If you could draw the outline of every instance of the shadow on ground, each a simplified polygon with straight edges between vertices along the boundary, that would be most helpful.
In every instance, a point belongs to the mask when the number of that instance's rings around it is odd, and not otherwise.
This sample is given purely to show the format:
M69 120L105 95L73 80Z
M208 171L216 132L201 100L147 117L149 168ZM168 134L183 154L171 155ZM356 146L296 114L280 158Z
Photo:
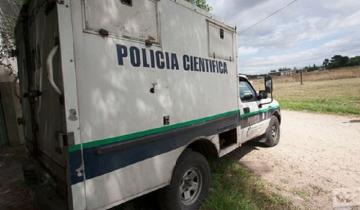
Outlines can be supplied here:
M22 171L22 162L26 159L24 148L23 146L14 148L6 147L0 148L0 209L13 210L34 210L30 193L25 184ZM114 210L156 210L160 209L158 195L158 191L140 197L111 209ZM259 144L255 142L249 142L227 155L235 159L239 160L247 154L254 150L256 150Z
M160 209L159 201L160 203L161 201L158 197L158 194L162 192L154 192L135 199L123 204L116 207L112 208L112 210L156 210ZM244 144L239 148L227 155L237 161L254 150L258 150L258 147L262 147L262 144L258 143L255 139L254 141L250 141Z
M24 147L20 146L21 147L1 147L0 150L0 209L13 210L33 210L32 201L30 194L24 182L22 170L22 162L26 159Z

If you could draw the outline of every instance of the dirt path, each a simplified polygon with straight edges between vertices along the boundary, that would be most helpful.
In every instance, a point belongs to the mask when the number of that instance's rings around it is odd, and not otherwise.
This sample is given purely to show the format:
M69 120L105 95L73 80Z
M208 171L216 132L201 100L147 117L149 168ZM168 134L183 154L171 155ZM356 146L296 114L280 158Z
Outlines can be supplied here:
M24 148L20 146L20 147L11 148L7 147L3 148L0 148L0 209L9 210L33 210L31 195L24 182L22 168L22 163L25 159L25 153Z
M252 147L244 157L243 154L238 155L240 163L246 166L259 175L269 183L271 188L278 193L282 194L290 199L296 204L307 209L332 209L332 197L333 191L339 188L356 188L360 189L360 117L350 117L327 115L310 113L287 111L282 111L281 137L279 145L273 148L264 148L247 145L247 147Z

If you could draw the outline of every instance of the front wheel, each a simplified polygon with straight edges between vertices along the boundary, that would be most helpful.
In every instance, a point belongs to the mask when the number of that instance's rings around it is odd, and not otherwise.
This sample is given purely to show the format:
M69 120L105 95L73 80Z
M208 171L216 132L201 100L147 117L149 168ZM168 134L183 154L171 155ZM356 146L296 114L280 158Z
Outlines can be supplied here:
M182 210L195 210L199 209L202 202L208 194L210 182L210 169L207 161L204 156L199 153L193 151L187 148L180 157L175 168L170 185L163 190L166 191L162 194L162 198L160 202L163 209Z
M280 124L278 119L276 116L272 116L268 127L266 131L266 132L265 136L266 140L264 143L265 145L269 147L273 147L277 145L279 143L280 135Z

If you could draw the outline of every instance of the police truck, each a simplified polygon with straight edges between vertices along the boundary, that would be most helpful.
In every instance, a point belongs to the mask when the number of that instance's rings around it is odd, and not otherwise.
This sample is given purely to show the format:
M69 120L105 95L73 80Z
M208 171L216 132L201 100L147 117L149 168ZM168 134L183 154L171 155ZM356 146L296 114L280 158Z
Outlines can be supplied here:
M211 179L208 160L221 157L238 148L245 142L259 137L266 146L274 146L280 141L279 125L281 121L279 105L272 97L272 77L264 76L264 90L257 92L245 76L239 75L237 47L236 28L219 21L210 14L183 0L28 0L21 10L16 27L16 49L23 115L24 131L27 151L31 159L24 167L24 176L34 190L34 197L39 209L67 209L80 210L107 209L159 189L162 197L160 204L164 209L185 210L198 209L208 193Z

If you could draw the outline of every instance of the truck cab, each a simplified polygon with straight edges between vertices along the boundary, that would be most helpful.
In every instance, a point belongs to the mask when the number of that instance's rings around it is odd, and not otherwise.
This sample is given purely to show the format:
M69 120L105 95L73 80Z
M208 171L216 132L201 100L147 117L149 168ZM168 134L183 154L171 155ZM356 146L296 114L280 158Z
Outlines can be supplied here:
M281 118L279 104L273 97L273 92L272 78L268 75L263 76L264 80L264 90L256 91L253 85L249 80L247 76L239 74L238 76L239 80L239 95L241 118L240 123L243 130L242 135L243 142L245 142L254 139L258 139L267 146L271 147L277 145L279 141L280 135L280 128Z

